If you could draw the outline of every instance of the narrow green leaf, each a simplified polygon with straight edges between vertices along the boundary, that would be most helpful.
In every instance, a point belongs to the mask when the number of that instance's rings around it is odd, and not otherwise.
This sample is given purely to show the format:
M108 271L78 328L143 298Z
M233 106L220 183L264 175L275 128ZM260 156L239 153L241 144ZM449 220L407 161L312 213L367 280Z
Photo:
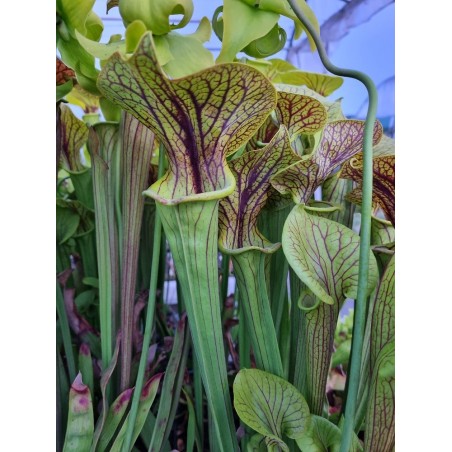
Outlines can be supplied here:
M186 448L187 452L192 452L194 447L195 443L198 451L202 451L202 443L199 431L197 427L196 414L194 405L192 400L188 393L184 390L183 390L186 398L188 410L187 438L186 443Z
M164 381L163 382L158 412L149 451L160 451L163 445L168 438L172 429L175 416L179 401L188 354L190 340L189 339L189 331L185 315L179 322L176 332L170 359L166 368Z
M69 409L68 422L63 450L63 452L67 452L72 451L77 452L87 450L90 448L93 438L94 427L93 410L91 396L89 389L82 381L81 373L79 373L71 386L69 394Z
M120 344L121 338L119 333L116 339L116 341L114 352L111 360L108 365L103 371L101 376L100 385L101 392L102 396L102 410L101 415L98 420L96 426L92 446L90 450L91 452L95 451L100 438L103 433L104 426L106 422L109 405L109 389L108 384L116 366L119 353Z
M112 439L116 431L116 430L124 416L130 403L133 391L133 389L127 389L120 394L112 404L104 421L97 444L95 448L96 452L104 452L108 450L108 446Z
M140 396L140 401L138 407L138 412L133 431L132 444L134 444L142 429L154 400L162 377L164 373L160 373L153 376L144 386ZM109 450L109 452L118 452L122 450L124 440L129 419L129 415L127 415L126 419L113 444Z
M242 369L237 375L234 381L234 405L240 419L256 431L265 436L267 446L274 444L286 451L290 450L282 439L284 434L289 438L296 439L302 437L309 428L311 419L307 403L297 389L285 380L263 371L256 369Z
M94 394L94 383L93 366L90 348L88 344L82 343L79 350L78 360L79 368L79 372L81 373L82 377L89 389L91 394Z

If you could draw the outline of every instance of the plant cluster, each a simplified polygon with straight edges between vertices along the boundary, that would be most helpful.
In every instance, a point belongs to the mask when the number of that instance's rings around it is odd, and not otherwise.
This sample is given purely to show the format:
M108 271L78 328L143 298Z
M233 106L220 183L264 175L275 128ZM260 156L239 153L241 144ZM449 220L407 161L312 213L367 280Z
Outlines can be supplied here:
M392 451L394 447L394 144L376 121L372 133L373 186L370 249L360 250L360 237L352 228L363 199L365 121L344 117L340 102L328 98L344 82L340 76L304 72L283 60L269 58L284 46L286 33L278 24L281 14L294 20L296 37L305 31L315 48L311 28L319 30L315 16L303 0L297 2L311 26L284 0L225 0L212 19L203 18L194 34L179 33L190 20L194 11L192 0L108 0L107 10L118 7L125 26L124 36L114 34L106 44L99 43L104 24L92 10L94 0L57 0L57 184L57 448L66 451L216 450L223 451ZM363 340L352 343L353 318L337 323L345 299L359 297L360 251L368 260L364 285L366 326ZM169 263L176 269L177 307L166 303ZM217 61L204 45L214 30L223 45ZM359 379L348 379L350 354L361 357ZM352 417L344 415L352 388L357 395ZM76 118L70 104L83 107L83 119ZM354 433L348 443L343 439L347 421ZM236 283L235 292L227 293L231 271ZM369 215L363 208L361 221Z

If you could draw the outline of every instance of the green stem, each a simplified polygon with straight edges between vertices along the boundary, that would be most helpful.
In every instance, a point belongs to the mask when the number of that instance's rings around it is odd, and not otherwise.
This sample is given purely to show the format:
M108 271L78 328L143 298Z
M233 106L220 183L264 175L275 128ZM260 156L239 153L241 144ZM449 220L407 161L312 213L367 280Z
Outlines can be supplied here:
M122 452L130 452L132 444L131 443L138 411L138 407L143 386L148 352L152 335L152 327L154 322L154 318L156 299L156 295L159 267L159 263L161 246L160 246L162 231L160 215L156 209L154 224L154 235L150 282L149 285L149 298L146 315L144 336L137 378L131 405L129 416L129 420L122 448ZM159 161L159 177L163 176L164 160L164 147L160 144Z
M357 395L359 383L363 340L366 320L365 316L366 312L367 290L371 224L372 198L373 154L372 149L374 124L376 117L378 94L374 83L366 74L353 70L342 69L333 65L330 61L318 34L303 13L295 0L287 0L294 12L311 36L314 41L323 64L327 70L336 75L352 78L362 82L368 91L369 104L364 131L363 158L363 175L360 244L358 290L355 306L354 331L352 342L353 353L349 371L349 390L347 396L345 416L340 452L348 452L351 446L355 415Z
M65 308L63 294L59 282L57 281L56 291L57 311L58 317L60 321L60 326L66 358L69 374L69 378L72 383L76 376L76 369L74 356L69 325Z
M237 254L232 255L237 284L240 292L241 299L241 303L244 309L245 318L256 360L257 366L261 369L283 378L283 370L276 332L272 317L270 305L267 292L265 274L265 265L268 255L258 250L252 250Z

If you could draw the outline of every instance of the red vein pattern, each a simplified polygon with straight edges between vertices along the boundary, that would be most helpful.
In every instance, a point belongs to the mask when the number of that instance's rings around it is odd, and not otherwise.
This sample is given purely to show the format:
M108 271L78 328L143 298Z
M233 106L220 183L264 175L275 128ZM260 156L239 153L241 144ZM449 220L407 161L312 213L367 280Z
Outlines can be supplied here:
M118 54L113 55L100 73L97 86L106 97L133 115L153 131L166 148L169 161L169 170L156 188L157 195L169 199L219 190L227 185L227 171L226 156L235 151L252 137L276 105L276 92L272 85L259 71L248 66L235 63L217 65L181 79L171 80L164 75L157 61L151 34L147 33L142 39L134 55L126 61Z
M327 219L308 214L302 206L296 206L287 218L283 233L283 249L289 263L302 281L324 302L331 304L341 304L346 297L355 298L357 288L359 268L359 246L360 240L358 235L343 225ZM378 270L374 256L370 253L369 274L369 293L377 283L378 277Z
M75 117L68 105L60 104L60 120L59 124L60 132L60 165L65 169L71 171L80 171L85 169L82 164L80 152L81 147L85 144L88 138L88 128L84 122Z
M319 131L326 124L327 118L327 113L325 108L320 101L308 96L279 91L278 94L278 101L276 111L276 115L279 122L287 127L290 137L301 134L313 134Z
M71 79L76 78L75 72L64 64L57 56L56 61L56 86L61 85L65 83Z
M339 120L325 124L320 142L315 151L306 159L301 159L293 165L277 173L272 179L272 185L282 194L290 193L295 203L300 204L306 204L312 196L316 188L321 185L334 170L362 150L364 135L364 121L348 120ZM378 143L382 135L382 125L377 121L374 132L374 144Z
M381 208L390 222L395 226L395 155L382 155L373 158L373 194L372 196L373 204ZM358 187L348 195L348 199L353 203L361 204L362 196L361 189L362 183L363 157L361 152L344 165L341 171L341 177L345 179L351 179L358 183Z
M266 147L261 150L247 152L239 158L232 160L229 165L237 181L235 189L229 196L220 200L219 217L220 239L220 247L230 250L253 246L263 248L272 246L257 229L257 217L266 203L269 193L271 176L280 169L292 163L296 157L291 149L287 129L282 125L278 132Z

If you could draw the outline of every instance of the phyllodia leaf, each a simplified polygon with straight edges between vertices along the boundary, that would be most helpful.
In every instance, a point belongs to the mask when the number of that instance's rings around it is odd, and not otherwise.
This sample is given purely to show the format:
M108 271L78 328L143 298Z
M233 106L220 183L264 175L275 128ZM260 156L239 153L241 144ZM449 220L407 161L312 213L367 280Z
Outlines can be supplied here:
M314 294L327 304L339 303L348 297L356 298L359 268L359 236L351 230L336 222L307 213L304 207L300 205L294 208L287 218L283 233L283 249L289 263L301 280L311 289ZM369 250L369 272L368 289L369 295L377 283L378 279L378 271L375 258Z
M311 419L308 406L304 398L295 387L285 380L262 370L254 369L242 369L237 375L234 381L234 406L241 420L257 432L265 436L267 446L274 444L286 451L290 450L282 439L284 435L293 439L300 438L308 430Z

